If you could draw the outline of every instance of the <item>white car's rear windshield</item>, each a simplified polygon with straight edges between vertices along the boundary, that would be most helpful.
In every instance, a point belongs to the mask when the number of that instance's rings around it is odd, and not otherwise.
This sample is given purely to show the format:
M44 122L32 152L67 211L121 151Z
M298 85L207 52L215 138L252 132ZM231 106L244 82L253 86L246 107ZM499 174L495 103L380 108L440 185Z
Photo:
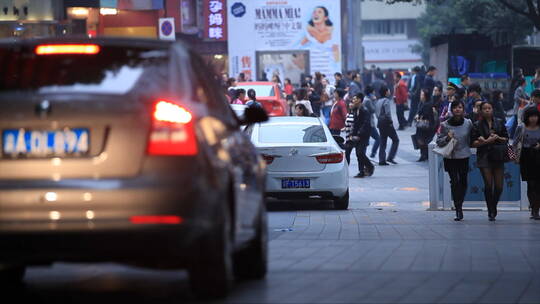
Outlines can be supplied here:
M271 124L261 125L259 132L259 136L258 141L262 143L314 143L327 142L327 138L324 130L321 125L301 124L293 123L295 124Z

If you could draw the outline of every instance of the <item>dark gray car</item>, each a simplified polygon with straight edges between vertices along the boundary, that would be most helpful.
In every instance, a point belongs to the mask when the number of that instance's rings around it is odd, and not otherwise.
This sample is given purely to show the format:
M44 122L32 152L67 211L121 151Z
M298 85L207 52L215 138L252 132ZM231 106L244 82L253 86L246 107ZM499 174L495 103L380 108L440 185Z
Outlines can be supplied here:
M214 76L199 57L182 44L147 40L109 39L85 39L51 40L0 40L0 130L1 134L0 183L0 284L13 283L22 280L26 266L45 265L59 261L82 262L115 262L154 268L187 268L194 291L199 295L222 296L227 293L233 278L261 278L265 276L267 259L266 215L263 202L264 182L264 165L250 141L239 129L240 123L216 85ZM246 111L245 123L264 121L267 116L257 109Z

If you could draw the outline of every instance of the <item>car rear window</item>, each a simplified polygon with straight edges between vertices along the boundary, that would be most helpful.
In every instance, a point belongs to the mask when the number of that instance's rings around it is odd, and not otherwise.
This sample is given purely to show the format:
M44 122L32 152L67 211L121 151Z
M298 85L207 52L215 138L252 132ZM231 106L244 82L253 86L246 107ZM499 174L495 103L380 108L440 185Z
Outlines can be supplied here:
M245 85L243 86L237 86L236 89L240 89L241 88L245 90L246 92L250 89L251 89L255 90L257 98L258 97L271 97L275 96L275 91L273 86L271 85Z
M261 125L259 132L259 142L264 143L311 143L328 142L323 128L321 125L305 124L268 124L266 125Z
M160 50L145 48L137 48L113 46L101 46L98 54L69 54L37 55L34 47L14 47L0 47L0 65L4 71L0 75L0 92L21 91L35 91L41 93L86 93L109 94L125 94L132 90L143 76L144 72L149 69L164 65L168 60L167 50Z

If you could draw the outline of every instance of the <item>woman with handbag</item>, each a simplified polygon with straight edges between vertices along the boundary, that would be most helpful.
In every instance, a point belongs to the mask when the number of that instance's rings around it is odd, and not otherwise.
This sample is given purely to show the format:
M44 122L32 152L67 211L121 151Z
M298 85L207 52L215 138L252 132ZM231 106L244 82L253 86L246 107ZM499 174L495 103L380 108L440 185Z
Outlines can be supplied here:
M495 221L497 214L497 205L503 190L504 174L504 162L509 162L508 147L508 134L505 126L502 120L494 117L492 105L488 102L482 102L480 109L480 120L475 123L471 137L472 147L477 148L477 166L480 170L484 181L484 191L488 212L489 221Z
M467 189L468 182L469 160L471 154L470 145L471 132L473 128L473 124L469 119L465 118L465 106L463 102L459 100L453 101L450 105L450 110L452 114L451 118L441 123L441 127L436 142L438 147L444 147L452 149L449 154L444 156L444 170L449 173L452 197L456 213L455 221L461 221L463 218L463 210L462 208Z
M432 140L435 134L435 122L434 107L430 97L428 89L422 89L421 92L420 99L419 112L415 118L416 130L416 136L420 150L421 154L418 162L428 161L428 145Z
M513 146L517 156L516 160L520 165L520 171L522 180L527 182L527 195L529 200L531 211L531 219L540 220L540 156L540 113L536 107L532 107L525 110L523 118L524 125L518 127L515 136Z

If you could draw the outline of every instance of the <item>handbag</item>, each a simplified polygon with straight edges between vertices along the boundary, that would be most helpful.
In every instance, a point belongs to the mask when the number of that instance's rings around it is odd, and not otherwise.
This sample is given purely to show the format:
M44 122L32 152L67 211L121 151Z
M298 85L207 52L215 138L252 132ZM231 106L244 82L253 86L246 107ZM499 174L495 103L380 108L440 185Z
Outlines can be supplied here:
M446 145L442 147L436 146L433 150L433 152L438 154L444 157L445 158L450 158L457 144L457 140L455 138L451 138L451 139Z
M424 130L429 130L430 128L430 124L429 120L427 120L419 119L418 121L417 119L415 124L417 129Z
M380 128L384 128L392 125L393 123L392 119L386 115L386 111L383 103L381 110L381 112L378 118L377 127Z
M524 130L526 130L522 127L514 142L514 145L511 146L512 151L514 155L511 158L516 164L519 164L520 162L522 152L523 142Z

